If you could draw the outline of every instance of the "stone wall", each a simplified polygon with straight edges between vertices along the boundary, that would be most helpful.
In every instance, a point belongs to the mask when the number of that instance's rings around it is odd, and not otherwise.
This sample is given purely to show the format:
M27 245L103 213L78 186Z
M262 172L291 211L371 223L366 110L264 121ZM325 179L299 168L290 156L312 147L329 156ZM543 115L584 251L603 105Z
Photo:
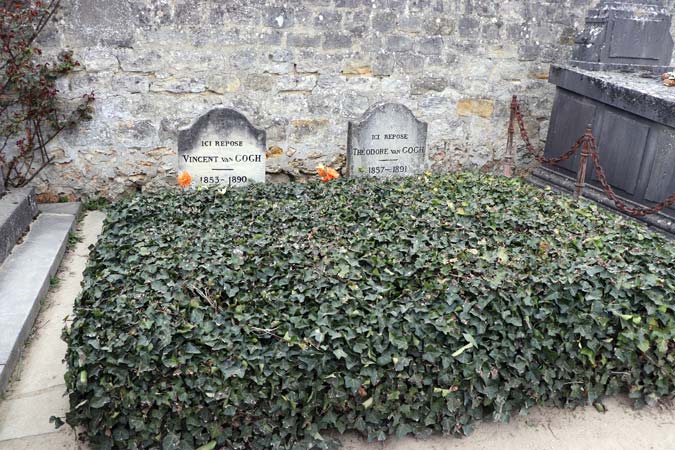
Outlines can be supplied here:
M217 104L242 111L255 126L268 130L268 146L275 147L267 164L271 180L294 179L313 172L318 163L342 164L347 140L347 121L356 119L373 103L384 100L403 103L429 124L429 158L436 170L467 168L495 169L503 157L510 96L517 93L527 104L530 133L539 141L545 138L554 90L547 82L548 64L569 59L575 34L583 28L583 19L593 0L381 0L66 0L51 32L43 38L44 45L72 49L83 65L80 71L59 82L63 96L74 98L93 90L97 97L95 119L60 137L53 145L59 160L35 182L41 193L115 196L125 191L175 184L177 131Z

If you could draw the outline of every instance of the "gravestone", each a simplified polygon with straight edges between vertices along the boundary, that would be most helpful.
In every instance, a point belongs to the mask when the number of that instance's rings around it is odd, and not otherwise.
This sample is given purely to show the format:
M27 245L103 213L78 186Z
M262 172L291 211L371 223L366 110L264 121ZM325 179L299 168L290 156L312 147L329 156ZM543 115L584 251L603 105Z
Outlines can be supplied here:
M192 178L193 185L208 185L219 184L239 186L254 182L265 182L266 164L266 134L264 130L255 129L245 116L234 110L226 108L216 108L197 119L193 125L179 132L178 143L179 172L187 172Z
M426 158L427 124L416 119L413 113L404 105L393 103L385 103L373 106L364 114L360 122L349 122L348 131L347 167L350 176L359 177L365 176L388 177L408 176L423 173L426 169Z

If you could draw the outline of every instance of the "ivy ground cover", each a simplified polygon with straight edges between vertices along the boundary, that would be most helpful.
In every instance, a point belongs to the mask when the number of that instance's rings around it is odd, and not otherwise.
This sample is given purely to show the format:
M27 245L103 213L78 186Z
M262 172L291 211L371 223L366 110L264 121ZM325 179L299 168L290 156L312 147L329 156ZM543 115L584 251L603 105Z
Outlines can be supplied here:
M586 204L576 205L566 197L532 187L520 180L460 174L385 181L347 179L323 183L252 186L228 191L210 190L137 196L114 205L85 273L84 291L76 303L73 324L63 333L69 345L67 383L71 405L66 422L84 428L94 449L294 449L335 446L335 431L355 430L374 440L393 435L468 434L479 419L504 420L537 403L565 407L592 403L602 410L601 397L626 392L640 405L656 402L675 393L675 250L672 243L638 225Z

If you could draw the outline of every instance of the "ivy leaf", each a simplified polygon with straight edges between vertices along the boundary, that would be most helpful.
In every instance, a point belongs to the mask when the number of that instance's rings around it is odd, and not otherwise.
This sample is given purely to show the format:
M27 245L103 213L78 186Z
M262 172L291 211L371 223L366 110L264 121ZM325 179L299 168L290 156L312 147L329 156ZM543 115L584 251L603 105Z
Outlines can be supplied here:
M407 424L401 424L397 427L396 432L396 434L397 438L401 439L408 435L408 434L412 433L413 429Z
M162 441L162 450L175 450L179 448L180 443L180 439L177 435L172 433L168 433L164 438Z
M334 350L333 353L337 359L345 359L347 358L347 354L340 348Z

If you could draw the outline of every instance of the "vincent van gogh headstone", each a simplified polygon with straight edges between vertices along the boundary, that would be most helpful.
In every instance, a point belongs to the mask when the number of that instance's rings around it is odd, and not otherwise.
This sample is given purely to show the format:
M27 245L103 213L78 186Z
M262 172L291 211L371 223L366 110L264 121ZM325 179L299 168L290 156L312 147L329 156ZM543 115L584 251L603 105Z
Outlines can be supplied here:
M190 127L179 132L178 143L179 172L187 172L195 185L209 185L218 184L238 186L254 182L265 182L266 151L266 131L254 128L245 116L234 110L225 108L216 108L201 117Z
M416 119L413 113L404 105L392 103L374 105L363 115L361 122L349 122L347 159L349 176L369 176L386 177L405 176L423 173L426 169L426 156L427 124Z

